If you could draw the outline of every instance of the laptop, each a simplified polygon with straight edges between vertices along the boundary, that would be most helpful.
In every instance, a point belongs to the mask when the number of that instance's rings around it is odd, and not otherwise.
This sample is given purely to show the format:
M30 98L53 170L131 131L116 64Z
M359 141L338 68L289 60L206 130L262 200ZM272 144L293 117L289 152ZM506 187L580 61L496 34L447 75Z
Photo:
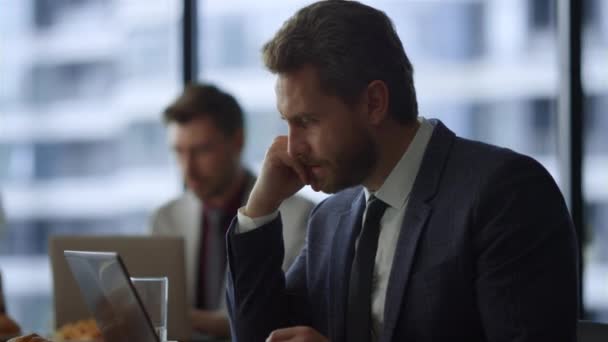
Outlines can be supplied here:
M172 236L107 236L75 236L52 236L49 241L49 248L54 290L55 324L57 329L67 323L72 323L79 320L91 318L87 305L80 296L73 296L80 291L64 256L64 250L114 252L119 253L132 277L156 277L165 276L169 279L168 296L167 336L169 340L185 341L190 339L192 335L192 328L189 315L190 307L186 293L186 285L184 257L184 242L182 237Z
M149 317L131 281L126 267L118 254L113 252L64 251L65 258L74 277L79 286L81 294L94 317L105 341L120 342L160 342Z

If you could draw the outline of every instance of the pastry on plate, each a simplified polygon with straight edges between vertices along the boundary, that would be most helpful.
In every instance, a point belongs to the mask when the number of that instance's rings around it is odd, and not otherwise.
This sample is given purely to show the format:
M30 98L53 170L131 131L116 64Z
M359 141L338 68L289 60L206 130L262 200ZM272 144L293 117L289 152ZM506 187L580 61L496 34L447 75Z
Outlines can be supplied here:
M54 340L58 342L65 341L94 341L98 340L102 336L96 324L95 320L91 319L87 319L85 320L81 320L71 323L66 324L58 329L54 336Z

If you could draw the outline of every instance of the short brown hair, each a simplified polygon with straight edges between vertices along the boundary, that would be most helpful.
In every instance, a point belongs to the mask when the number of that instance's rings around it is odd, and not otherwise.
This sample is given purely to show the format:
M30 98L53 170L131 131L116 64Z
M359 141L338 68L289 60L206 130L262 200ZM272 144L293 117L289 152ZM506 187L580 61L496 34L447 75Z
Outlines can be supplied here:
M299 10L296 14L286 21L276 34L262 49L264 62L268 69L274 73L281 73L294 71L306 65L312 65L317 70L323 90L339 97L348 104L353 104L371 81L380 80L385 82L389 90L389 114L400 123L410 123L418 116L418 108L413 79L413 68L389 17L383 12L355 1L328 0L314 3Z
M189 84L185 88L182 94L170 105L165 110L163 115L165 124L173 122L180 124L184 124L199 118L210 118L221 131L227 136L231 136L239 129L243 128L243 113L241 108L233 96L212 85L206 84Z

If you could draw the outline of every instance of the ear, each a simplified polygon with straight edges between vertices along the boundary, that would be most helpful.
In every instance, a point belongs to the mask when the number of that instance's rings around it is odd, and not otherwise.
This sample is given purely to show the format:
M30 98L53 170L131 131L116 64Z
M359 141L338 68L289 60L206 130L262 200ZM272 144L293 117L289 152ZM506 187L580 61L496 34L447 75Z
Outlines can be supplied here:
M389 102L389 93L388 88L385 82L380 80L374 80L368 84L367 88L365 91L367 101L367 110L369 121L372 124L376 125L382 122L388 114Z

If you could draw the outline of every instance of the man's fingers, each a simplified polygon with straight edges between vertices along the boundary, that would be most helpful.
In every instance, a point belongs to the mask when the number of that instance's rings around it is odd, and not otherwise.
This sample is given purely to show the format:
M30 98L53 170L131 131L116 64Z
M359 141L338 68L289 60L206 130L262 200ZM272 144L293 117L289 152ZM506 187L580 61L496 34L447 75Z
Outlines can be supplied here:
M274 330L267 339L266 342L273 342L296 341L324 342L328 340L314 329L308 326L295 326L297 327L292 327Z
M308 176L305 167L300 160L293 158L289 153L287 147L288 141L286 136L277 136L270 149L270 153L272 153L278 160L281 164L286 166L293 170L303 184L308 184Z
M306 170L304 166L300 161L293 158L287 154L282 154L280 157L284 164L288 166L296 173L303 184L308 184L308 178Z
M288 340L296 337L301 329L303 327L290 327L288 328L278 329L273 331L269 336L266 341L267 342L276 342Z

